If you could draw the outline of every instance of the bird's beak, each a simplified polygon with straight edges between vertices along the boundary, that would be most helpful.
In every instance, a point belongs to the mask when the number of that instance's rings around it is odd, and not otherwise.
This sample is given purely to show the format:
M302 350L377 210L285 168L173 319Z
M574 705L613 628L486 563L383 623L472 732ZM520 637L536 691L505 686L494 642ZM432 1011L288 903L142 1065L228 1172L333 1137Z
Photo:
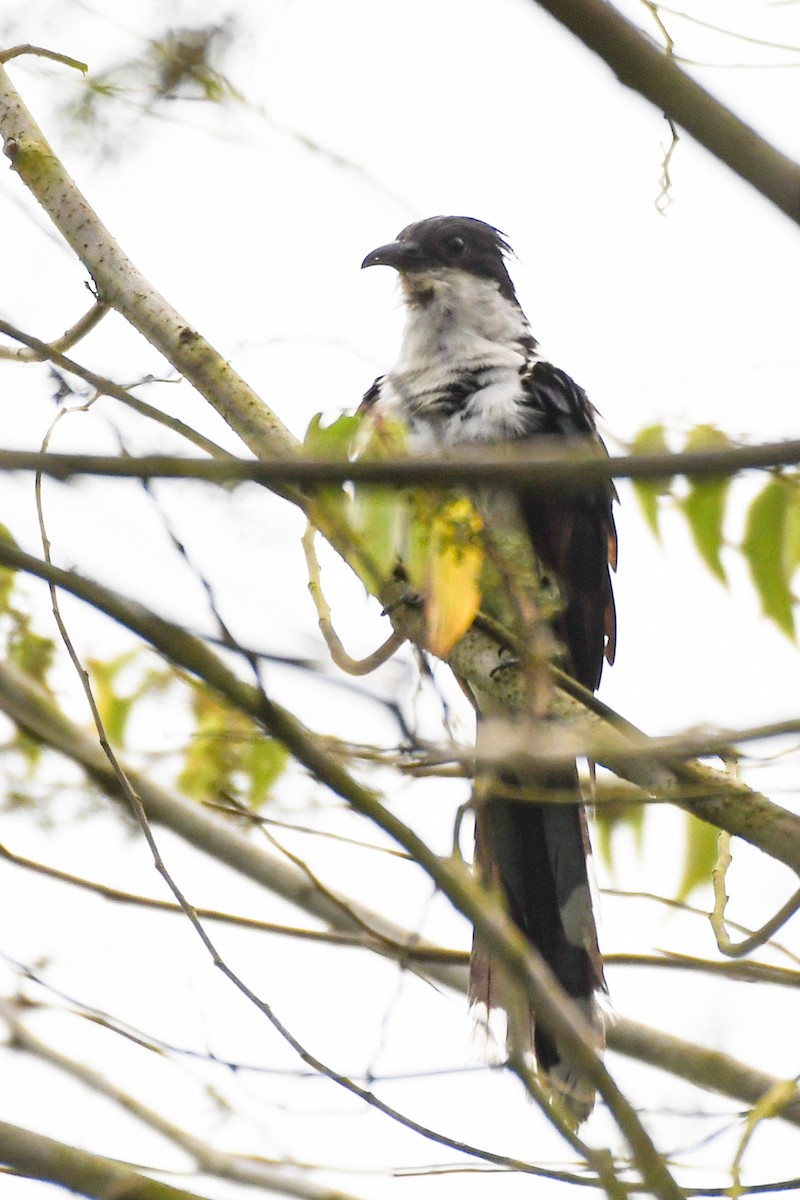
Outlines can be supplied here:
M421 268L423 264L420 248L414 241L404 240L386 244L372 251L366 256L361 265L362 269L377 265L386 265L401 271L407 271Z

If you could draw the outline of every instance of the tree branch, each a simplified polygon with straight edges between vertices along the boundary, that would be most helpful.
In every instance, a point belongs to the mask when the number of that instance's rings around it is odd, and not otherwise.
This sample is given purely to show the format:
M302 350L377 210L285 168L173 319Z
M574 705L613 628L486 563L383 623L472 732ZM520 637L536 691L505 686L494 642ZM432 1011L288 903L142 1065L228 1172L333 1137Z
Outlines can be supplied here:
M31 573L78 596L129 628L170 660L203 679L285 745L315 777L361 812L375 803L375 795L346 772L338 758L326 752L319 739L289 712L265 697L259 689L240 680L199 639L111 589L33 557L6 540L0 538L0 564ZM598 761L660 799L671 802L712 824L746 840L800 874L800 818L735 779L699 764L660 760L642 753L647 747L647 737L625 722L624 730L603 724L602 754ZM511 669L496 672L497 645L473 625L450 654L448 662L458 676L480 689L495 707L511 714L525 712L527 700L522 673ZM576 728L593 729L601 720L569 695L560 695L560 716ZM424 645L423 616L412 606L393 611L394 624L412 641ZM683 788L687 782L695 789L687 795Z
M127 1200L204 1200L198 1194L151 1179L115 1160L85 1151L0 1120L0 1159L19 1173L28 1177L58 1184L93 1200L107 1200L111 1197L123 1197Z
M318 890L303 872L256 845L231 824L203 809L200 805L153 783L146 775L123 762L125 772L141 799L148 819L170 829L198 849L342 932L363 934L364 927L373 931L373 938L365 938L365 943L385 956L404 961L409 940L423 952L428 943L354 901ZM0 710L39 741L76 762L105 793L121 804L122 798L117 779L96 740L67 719L43 690L10 664L0 664ZM436 977L441 983L461 990L466 973L459 964L436 963ZM430 947L437 958L438 947Z
M0 318L0 332L24 344L34 356L31 361L49 361L63 370L87 382L98 394L110 396L140 414L153 420L166 427L207 453L215 460L225 460L231 457L228 452L181 420L170 416L132 394L130 390L84 367L65 355L55 344L51 345L21 331ZM96 312L102 314L109 310L107 306L98 304L88 316ZM74 331L68 331L65 338Z
M622 83L638 92L775 205L796 223L800 223L800 166L774 148L685 73L671 56L605 0L534 0L609 65Z
M535 442L481 447L480 454L470 447L435 456L385 459L331 460L298 456L262 461L217 454L216 460L160 455L127 456L51 453L0 449L0 470L35 472L63 481L79 475L145 479L195 479L220 484L254 481L281 493L290 485L315 485L347 482L404 485L450 486L493 483L513 487L534 487L567 493L612 479L655 479L679 476L696 478L723 477L750 470L766 470L800 464L800 439L750 445L726 445L668 453L642 453L599 457L587 447L541 438ZM133 398L121 388L65 359L45 354L64 368L85 378L101 391L130 403ZM26 342L49 350L46 344L25 335ZM0 320L0 332L10 327Z
M608 1047L628 1057L632 1057L679 1077L703 1089L714 1091L753 1106L781 1081L720 1052L705 1048L625 1018L610 1023L608 1031ZM800 1127L800 1090L795 1099L780 1114L783 1120Z
M299 1200L356 1200L353 1196L332 1189L307 1178L292 1178L292 1164L281 1165L248 1155L232 1152L226 1153L213 1149L204 1138L195 1137L115 1084L105 1075L62 1053L35 1036L19 1017L13 1004L0 1000L0 1017L9 1027L12 1049L28 1053L78 1081L96 1095L102 1095L186 1152L193 1160L197 1172L295 1197Z
M116 309L191 382L255 455L267 458L294 453L295 441L275 415L227 363L152 286L119 247L60 162L12 84L5 69L0 66L0 129L5 153L13 167L94 279L100 301Z
M189 843L310 914L326 922L331 928L350 934L354 927L347 914L350 909L382 936L364 945L381 955L406 961L406 947L413 943L423 955L427 943L346 897L337 905L311 886L306 876L249 841L239 831L204 811L200 806L161 789L141 773L125 765L126 772L141 798L149 819L170 828ZM617 1016L606 1031L610 1050L647 1062L701 1087L716 1090L743 1103L751 1103L776 1083L775 1079L723 1055L716 1055L704 1048ZM51 748L78 763L106 793L119 801L118 785L98 744L62 715L48 696L27 678L7 664L0 664L0 708L16 723ZM457 962L436 960L441 948L432 946L431 960L424 967L424 976L465 994L467 989L467 970ZM791 1108L783 1111L782 1118L800 1126L800 1113ZM706 1074L709 1063L719 1068L711 1074ZM395 954L390 951L390 938L395 944Z
M47 344L49 351L63 354L84 337L96 326L109 310L108 306L96 301L93 306L76 322L58 338ZM0 360L7 360L17 362L36 362L45 360L49 355L26 343L25 347L15 350L0 346ZM15 340L20 340L14 333Z

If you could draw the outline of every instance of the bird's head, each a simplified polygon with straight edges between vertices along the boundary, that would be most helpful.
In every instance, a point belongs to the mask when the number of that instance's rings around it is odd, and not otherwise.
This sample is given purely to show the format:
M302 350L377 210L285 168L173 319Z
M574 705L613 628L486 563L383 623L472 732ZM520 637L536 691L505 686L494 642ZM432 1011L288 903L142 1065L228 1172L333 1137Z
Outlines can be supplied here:
M396 240L371 251L362 262L362 268L378 265L389 265L398 271L407 300L419 303L435 291L437 283L445 283L457 273L495 282L501 295L516 304L515 291L505 264L505 258L511 251L502 233L492 226L475 218L460 216L437 216L411 224L401 231Z

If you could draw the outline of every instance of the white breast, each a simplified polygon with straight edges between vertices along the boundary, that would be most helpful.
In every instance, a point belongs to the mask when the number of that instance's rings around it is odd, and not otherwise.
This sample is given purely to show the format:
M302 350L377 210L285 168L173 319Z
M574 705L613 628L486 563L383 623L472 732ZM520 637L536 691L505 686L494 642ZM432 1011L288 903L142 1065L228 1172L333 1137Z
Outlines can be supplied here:
M529 415L523 407L519 373L530 361L530 330L521 308L501 295L495 282L454 270L442 269L405 283L408 317L398 361L382 382L379 408L384 415L399 417L411 427L413 448L419 452L464 442L501 440L521 435ZM455 408L452 396L466 386L472 389L459 397Z

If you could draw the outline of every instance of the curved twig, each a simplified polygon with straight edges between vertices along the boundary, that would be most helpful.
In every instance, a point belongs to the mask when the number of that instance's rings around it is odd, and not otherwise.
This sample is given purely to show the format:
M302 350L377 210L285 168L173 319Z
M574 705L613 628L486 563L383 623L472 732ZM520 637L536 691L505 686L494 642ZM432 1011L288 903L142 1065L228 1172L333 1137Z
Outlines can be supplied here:
M109 306L97 301L85 314L58 338L46 344L51 352L62 354L73 346L94 329L109 311ZM7 360L19 362L33 362L45 360L52 355L27 345L14 351L6 347L0 347L0 360ZM15 333L8 335L17 337Z
M84 74L88 73L88 64L65 55L30 43L26 43L12 47L0 53L0 64L4 64L18 57L25 55L31 55L48 59L68 66L79 71Z
M725 879L732 860L730 849L730 834L723 830L719 835L717 863L712 873L715 904L709 918L718 948L721 953L731 958L743 957L772 938L775 933L793 916L800 910L800 889L759 929L738 943L734 943L728 934L725 922L725 910L728 899L725 889Z
M361 676L371 673L390 659L407 640L401 635L394 631L380 647L362 659L353 659L345 649L334 628L330 609L321 586L320 567L314 544L317 532L312 524L308 523L302 541L309 576L308 589L316 610L319 629L335 665L350 675Z

